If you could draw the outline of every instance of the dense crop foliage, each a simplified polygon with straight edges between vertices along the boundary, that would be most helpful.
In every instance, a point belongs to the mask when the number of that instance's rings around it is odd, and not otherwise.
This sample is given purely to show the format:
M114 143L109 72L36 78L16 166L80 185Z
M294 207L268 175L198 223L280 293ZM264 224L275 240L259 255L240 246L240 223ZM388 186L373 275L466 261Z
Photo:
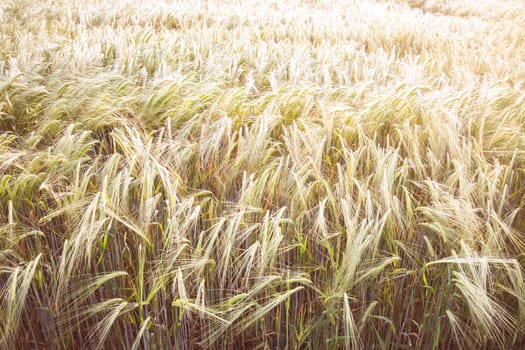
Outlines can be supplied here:
M525 4L519 0L365 1L326 0L292 1L199 1L3 0L0 4L0 349L520 349L525 346Z

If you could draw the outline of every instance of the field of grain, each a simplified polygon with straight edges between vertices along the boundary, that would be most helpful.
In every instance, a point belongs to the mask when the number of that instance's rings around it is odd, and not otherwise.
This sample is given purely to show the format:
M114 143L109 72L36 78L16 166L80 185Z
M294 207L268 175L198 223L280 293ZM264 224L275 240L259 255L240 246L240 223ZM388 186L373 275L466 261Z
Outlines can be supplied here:
M290 349L524 349L525 333L525 3L520 0L390 0L386 1L308 0L203 0L199 1L6 0L0 1L0 349Z

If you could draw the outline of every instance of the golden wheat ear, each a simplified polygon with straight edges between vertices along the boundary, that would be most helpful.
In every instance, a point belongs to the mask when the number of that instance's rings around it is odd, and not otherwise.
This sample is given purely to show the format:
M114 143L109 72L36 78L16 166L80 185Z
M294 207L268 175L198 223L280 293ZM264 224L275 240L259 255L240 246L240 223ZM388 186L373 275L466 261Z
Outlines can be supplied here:
M525 69L525 3L520 1L332 0L208 0L196 1L2 0L0 8L0 349L308 349L523 349L525 342L524 234L525 230Z

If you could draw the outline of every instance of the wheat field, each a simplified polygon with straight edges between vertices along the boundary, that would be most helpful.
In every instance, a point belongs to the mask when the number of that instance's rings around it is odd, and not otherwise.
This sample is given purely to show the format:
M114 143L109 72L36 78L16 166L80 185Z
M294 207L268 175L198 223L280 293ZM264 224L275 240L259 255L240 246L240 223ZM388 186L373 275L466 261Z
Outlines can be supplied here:
M307 349L524 349L525 336L525 3L517 0L390 0L386 1L306 0L204 0L200 1L4 0L0 4L0 349Z

